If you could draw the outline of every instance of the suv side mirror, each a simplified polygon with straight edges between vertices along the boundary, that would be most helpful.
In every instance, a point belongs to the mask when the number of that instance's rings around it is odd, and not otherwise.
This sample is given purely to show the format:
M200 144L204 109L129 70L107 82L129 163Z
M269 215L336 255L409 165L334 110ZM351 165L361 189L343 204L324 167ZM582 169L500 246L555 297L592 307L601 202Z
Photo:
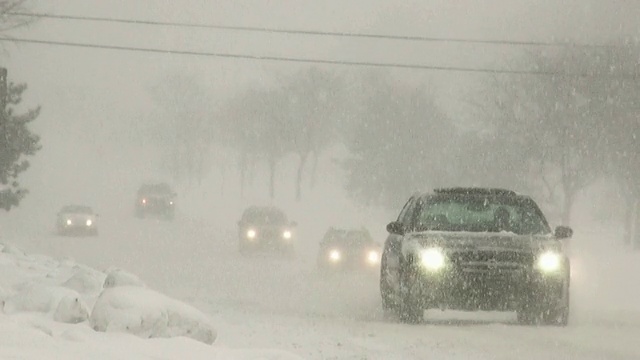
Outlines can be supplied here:
M404 235L405 230L403 225L401 222L395 221L390 223L389 223L386 228L389 233L399 235Z
M570 227L566 226L557 226L555 230L555 237L558 239L564 239L571 238L573 235L573 231Z
M298 225L299 224L295 221L291 221L290 226L293 227L297 227Z

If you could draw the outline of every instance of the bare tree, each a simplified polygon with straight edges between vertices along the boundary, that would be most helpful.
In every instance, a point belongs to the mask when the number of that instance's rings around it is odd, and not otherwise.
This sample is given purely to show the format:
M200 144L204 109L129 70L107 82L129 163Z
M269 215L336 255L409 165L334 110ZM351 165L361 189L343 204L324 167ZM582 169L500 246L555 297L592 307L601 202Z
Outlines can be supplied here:
M529 53L524 62L534 69L557 74L549 76L505 76L497 79L485 93L498 94L494 116L488 116L486 120L493 132L496 139L506 139L514 145L509 148L518 152L523 165L516 170L527 186L532 186L530 172L532 168L539 169L537 185L542 184L547 193L553 197L560 196L562 221L569 224L571 211L577 193L603 173L604 130L605 124L602 117L602 108L592 100L588 89L595 85L597 77L566 75L570 73L587 73L593 69L596 54L586 53L584 49L568 48L555 53Z
M289 100L287 107L283 109L289 119L289 132L293 141L291 150L298 155L299 159L295 182L295 191L296 199L301 200L303 175L306 164L311 160L313 166L311 172L313 179L318 158L323 150L337 139L337 125L343 104L342 85L339 79L331 73L313 67L304 70L289 78L284 90Z
M152 138L156 143L164 145L163 164L174 178L174 180L201 183L210 167L210 154L216 123L213 101L204 86L194 77L187 76L183 74L174 74L165 77L151 92L153 98L159 106L160 112L155 115L148 128L149 134L153 134Z
M458 145L458 132L450 120L440 110L429 93L423 88L401 83L384 74L373 74L362 80L357 91L360 95L360 110L353 118L353 126L349 129L348 146L352 156L343 164L347 174L347 190L356 200L366 204L374 204L386 206L396 206L412 192L449 184L455 181L454 170L457 166L455 149Z

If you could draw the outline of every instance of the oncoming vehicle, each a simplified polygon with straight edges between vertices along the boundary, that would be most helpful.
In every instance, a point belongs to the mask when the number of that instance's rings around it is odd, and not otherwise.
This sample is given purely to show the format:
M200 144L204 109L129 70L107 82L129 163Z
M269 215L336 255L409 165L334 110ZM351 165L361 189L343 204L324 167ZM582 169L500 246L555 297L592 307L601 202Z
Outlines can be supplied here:
M317 260L318 266L321 270L378 270L380 262L380 245L374 241L368 230L364 229L358 230L348 230L329 228L320 243L320 247Z
M569 311L570 262L563 250L562 239L572 237L571 228L560 226L552 232L544 215L532 199L508 190L473 188L436 189L433 193L415 195L406 203L397 220L386 227L390 234L386 241L381 262L380 286L383 308L395 311L403 322L420 322L423 318L424 310L436 308L469 311L516 311L519 322L525 324L539 323L564 326L568 323Z
M95 214L91 207L79 205L66 205L57 213L56 227L58 235L88 235L95 236L98 234L97 219L97 214Z
M294 252L294 240L295 236L294 232L295 222L290 222L283 211L275 207L262 207L254 206L245 210L238 224L239 234L239 249L241 253L246 253L253 250L266 249L276 250L291 254Z
M135 211L136 217L141 218L152 216L172 220L175 216L176 199L176 194L168 184L164 183L158 183L156 184L145 184L141 186L137 192L135 207Z

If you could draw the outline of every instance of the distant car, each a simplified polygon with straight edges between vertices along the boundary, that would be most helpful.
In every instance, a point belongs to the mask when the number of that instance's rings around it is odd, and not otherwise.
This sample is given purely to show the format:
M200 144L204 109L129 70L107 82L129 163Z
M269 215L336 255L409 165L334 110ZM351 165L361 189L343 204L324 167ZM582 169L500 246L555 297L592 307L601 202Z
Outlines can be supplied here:
M286 215L282 210L275 207L262 207L254 206L248 208L244 211L238 224L239 247L240 253L245 253L257 250L276 250L284 253L293 254L294 250L295 231L294 230L297 224L288 220Z
M56 223L57 233L60 235L88 235L95 236L98 234L97 219L97 214L95 214L91 207L78 205L66 205L58 213Z
M318 267L322 270L352 270L377 271L379 269L381 250L381 246L374 241L368 230L364 229L356 230L349 230L330 228L325 234L321 241L317 259Z
M172 220L175 216L176 200L176 194L168 184L164 183L159 183L155 184L145 184L141 186L137 192L135 206L135 213L137 218L156 217Z
M390 234L386 241L381 262L380 287L383 308L397 313L403 322L417 322L423 320L424 310L436 308L469 311L516 311L519 323L567 326L569 315L570 261L563 249L563 240L571 237L573 232L569 227L559 226L552 232L543 213L531 198L508 190L475 188L436 189L433 193L417 194L409 199L396 221L386 226Z

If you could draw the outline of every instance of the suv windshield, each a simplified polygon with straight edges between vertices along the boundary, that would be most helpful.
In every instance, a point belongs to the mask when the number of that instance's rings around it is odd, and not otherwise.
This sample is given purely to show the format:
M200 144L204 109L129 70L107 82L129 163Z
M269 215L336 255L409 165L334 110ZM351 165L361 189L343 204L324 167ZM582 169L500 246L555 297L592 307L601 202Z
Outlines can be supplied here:
M60 213L77 214L93 214L93 212L91 208L87 206L83 206L71 205L70 206L66 206L61 209Z
M243 217L244 222L259 225L283 225L287 223L287 219L283 212L277 209L271 208L257 208L251 209L246 211Z
M349 231L346 235L344 239L345 245L351 247L361 247L371 244L372 240L368 232L362 231Z
M139 189L138 194L142 194L167 195L172 194L172 190L170 186L167 184L161 183L163 184L150 184L144 185Z
M414 221L414 228L418 231L457 231L480 232L500 232L504 231L522 235L541 235L550 233L550 229L542 213L533 201L524 197L457 194L455 195L440 195L425 197L419 202Z

